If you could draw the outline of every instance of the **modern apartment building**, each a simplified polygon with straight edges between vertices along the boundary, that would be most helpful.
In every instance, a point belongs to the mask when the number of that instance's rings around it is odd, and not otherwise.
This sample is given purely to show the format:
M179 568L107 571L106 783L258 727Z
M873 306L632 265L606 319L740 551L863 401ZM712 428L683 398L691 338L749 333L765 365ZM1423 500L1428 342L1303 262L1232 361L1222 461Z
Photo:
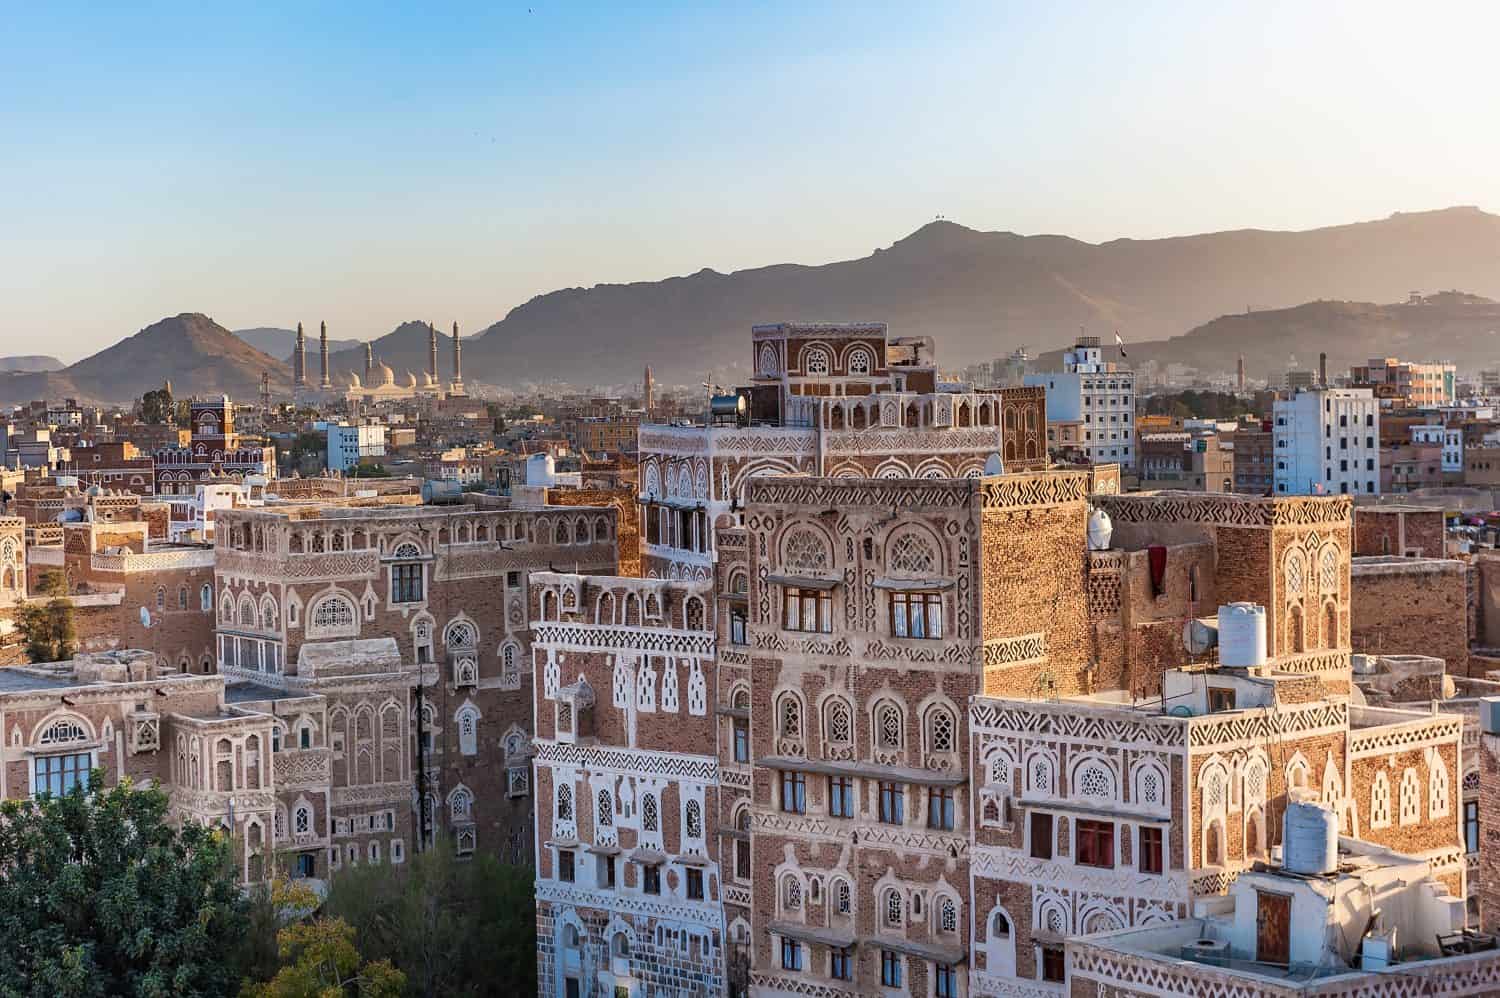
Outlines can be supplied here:
M1291 398L1274 402L1273 431L1275 436L1274 479L1276 495L1348 494L1353 495L1377 495L1381 491L1380 405L1370 389L1323 389L1301 390Z
M1083 423L1081 449L1091 464L1113 463L1130 472L1137 467L1139 452L1135 435L1136 374L1113 362L1105 362L1099 337L1078 337L1073 349L1063 354L1063 370L1059 372L1026 374L1024 380L1025 385L1045 388L1047 415L1051 421Z

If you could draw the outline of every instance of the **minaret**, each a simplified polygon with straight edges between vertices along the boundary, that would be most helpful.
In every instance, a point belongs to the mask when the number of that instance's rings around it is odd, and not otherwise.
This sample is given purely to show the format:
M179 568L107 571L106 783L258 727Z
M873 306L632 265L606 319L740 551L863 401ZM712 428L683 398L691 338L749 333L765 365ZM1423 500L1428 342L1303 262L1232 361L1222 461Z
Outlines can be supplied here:
M326 322L321 322L320 339L321 373L321 379L320 388L325 389L331 389L329 362L329 351Z
M1246 371L1244 355L1242 353L1238 355L1237 370L1238 391L1244 392L1246 385Z
M650 422L653 408L654 385L651 368L647 365L644 370L643 383L643 417L645 422Z
M298 388L304 388L306 384L306 350L305 337L302 324L300 321L297 326L295 349L293 359L294 384Z
M458 324L455 320L453 324L453 380L450 390L451 394L460 395L464 394L463 381L461 366L461 343Z
M429 357L428 372L434 385L438 382L439 373L438 364L438 336L434 324L429 322Z
M366 341L364 345L364 374L363 383L366 387L370 385L373 371L373 359L372 346L370 342Z

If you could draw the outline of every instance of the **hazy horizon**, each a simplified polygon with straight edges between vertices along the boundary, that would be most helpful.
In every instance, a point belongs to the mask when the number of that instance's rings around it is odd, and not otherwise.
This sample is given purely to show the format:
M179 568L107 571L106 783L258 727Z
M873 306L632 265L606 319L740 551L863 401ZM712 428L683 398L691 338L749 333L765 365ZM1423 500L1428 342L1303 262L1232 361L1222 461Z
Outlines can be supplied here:
M71 363L167 315L200 310L231 329L327 322L335 339L368 339L418 316L475 333L530 297L560 288L863 257L941 215L972 229L1061 234L1093 242L1236 229L1307 229L1461 205L1500 206L1487 43L1500 21L1496 6L1427 8L1425 19L1373 4L1235 11L1085 5L1063 11L961 5L873 13L851 5L806 12L782 3L743 12L671 7L650 11L517 5L429 14L283 10L11 11L0 54L0 124L13 152L0 160L7 237L0 245L0 354L49 353Z

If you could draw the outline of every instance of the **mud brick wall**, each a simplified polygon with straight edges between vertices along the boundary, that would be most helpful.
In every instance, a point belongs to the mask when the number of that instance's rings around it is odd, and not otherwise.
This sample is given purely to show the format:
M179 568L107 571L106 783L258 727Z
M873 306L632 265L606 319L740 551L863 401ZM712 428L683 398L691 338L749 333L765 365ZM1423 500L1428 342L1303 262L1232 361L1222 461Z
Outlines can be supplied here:
M1351 639L1354 650L1372 654L1419 654L1444 658L1448 673L1469 676L1467 568L1461 561L1415 559L1372 562L1355 561L1352 572L1353 589Z

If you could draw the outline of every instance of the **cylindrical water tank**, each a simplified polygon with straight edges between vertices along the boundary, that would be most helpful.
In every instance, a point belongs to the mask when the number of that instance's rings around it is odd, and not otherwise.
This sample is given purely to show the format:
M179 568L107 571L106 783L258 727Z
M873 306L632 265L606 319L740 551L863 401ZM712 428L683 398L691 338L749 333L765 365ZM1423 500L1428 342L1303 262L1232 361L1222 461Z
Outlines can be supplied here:
M1112 536L1112 521L1108 513L1101 509L1095 508L1089 515L1087 527L1087 534L1089 549L1095 551L1100 551L1109 549Z
M527 485L548 485L553 482L555 471L555 462L551 454L535 454L528 458L526 468Z
M1288 802L1284 817L1283 840L1283 868L1290 872L1307 875L1331 874L1338 867L1338 820L1334 812L1320 803L1308 801Z
M1237 602L1221 606L1218 611L1218 641L1220 666L1231 668L1248 668L1264 665L1267 661L1267 637L1265 608L1254 603Z

